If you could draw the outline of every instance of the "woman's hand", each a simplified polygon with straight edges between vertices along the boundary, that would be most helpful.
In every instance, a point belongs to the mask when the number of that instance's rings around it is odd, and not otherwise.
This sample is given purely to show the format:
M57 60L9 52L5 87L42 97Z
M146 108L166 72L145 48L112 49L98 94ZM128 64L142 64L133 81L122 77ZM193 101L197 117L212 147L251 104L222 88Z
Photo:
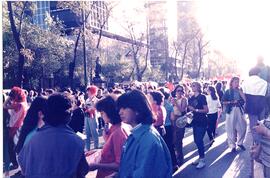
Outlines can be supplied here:
M265 130L263 125L259 124L261 125L254 126L253 129L259 134L264 134L264 130Z

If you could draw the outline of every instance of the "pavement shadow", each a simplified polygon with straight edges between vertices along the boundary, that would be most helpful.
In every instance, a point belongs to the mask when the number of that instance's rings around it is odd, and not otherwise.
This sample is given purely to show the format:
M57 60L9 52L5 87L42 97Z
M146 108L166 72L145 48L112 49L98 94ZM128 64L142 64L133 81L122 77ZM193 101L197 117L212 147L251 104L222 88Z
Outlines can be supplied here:
M224 142L220 144L206 153L205 158L206 163L206 167L200 170L196 169L196 167L190 163L187 165L182 165L185 166L182 170L172 177L177 178L190 177L192 174L192 177L201 178L221 178L228 169L233 161L237 155L237 153L233 153L227 152L226 154L227 148L227 143L225 140ZM186 163L197 155L197 152L194 152L193 154L188 157L185 161Z

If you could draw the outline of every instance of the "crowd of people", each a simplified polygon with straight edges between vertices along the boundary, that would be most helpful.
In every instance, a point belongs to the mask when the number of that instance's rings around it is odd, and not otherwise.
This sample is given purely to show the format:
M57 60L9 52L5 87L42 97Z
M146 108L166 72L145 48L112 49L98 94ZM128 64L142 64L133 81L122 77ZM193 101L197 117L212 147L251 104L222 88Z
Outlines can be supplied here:
M4 130L4 167L5 175L8 176L10 170L20 167L20 174L26 177L51 178L84 177L88 172L97 170L96 177L121 177L169 178L184 163L183 144L186 127L192 128L194 141L198 151L198 158L192 163L197 170L206 167L205 159L206 159L204 138L207 132L209 139L210 146L215 142L216 130L220 116L225 117L228 146L232 154L241 151L245 151L244 141L246 136L247 124L245 113L248 116L254 144L251 150L252 157L264 165L264 173L266 177L270 177L270 145L269 88L269 79L260 66L256 66L249 71L249 79L243 81L238 77L232 77L229 82L223 81L212 81L181 83L159 86L155 83L146 82L142 83L137 82L129 85L120 85L107 89L91 85L87 87L85 91L72 90L68 88L62 89L48 89L38 93L32 90L28 92L18 87L14 87L8 92L4 94ZM188 113L192 113L192 121L184 127L178 127L176 123ZM98 138L102 135L105 143L101 145Z

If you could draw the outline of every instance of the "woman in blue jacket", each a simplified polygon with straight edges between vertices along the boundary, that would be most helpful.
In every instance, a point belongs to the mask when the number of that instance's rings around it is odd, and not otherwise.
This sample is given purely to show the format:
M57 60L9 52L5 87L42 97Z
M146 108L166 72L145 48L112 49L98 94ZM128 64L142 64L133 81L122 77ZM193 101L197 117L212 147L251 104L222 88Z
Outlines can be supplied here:
M119 177L124 178L128 177L137 178L167 178L172 177L172 167L170 153L164 141L160 135L157 131L152 125L153 121L153 117L150 104L145 95L141 91L137 90L133 90L120 96L117 102L118 102L119 113L122 121L132 126L131 133L126 142L123 148L120 164Z

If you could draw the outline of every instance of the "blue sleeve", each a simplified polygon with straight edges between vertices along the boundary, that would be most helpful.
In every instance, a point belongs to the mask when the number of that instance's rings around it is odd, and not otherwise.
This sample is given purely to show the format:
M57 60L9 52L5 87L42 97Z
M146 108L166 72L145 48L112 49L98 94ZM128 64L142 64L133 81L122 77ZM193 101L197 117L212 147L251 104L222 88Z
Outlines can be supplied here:
M170 170L171 163L170 160L166 160L166 155L165 157L166 152L163 147L162 143L157 140L151 140L151 135L150 138L141 140L141 145L137 153L138 155L137 154L136 166L135 164L136 169L134 170L133 175L132 177L137 178L146 178L150 177L161 178L166 178L168 177L168 173L170 174L169 177L171 177Z

